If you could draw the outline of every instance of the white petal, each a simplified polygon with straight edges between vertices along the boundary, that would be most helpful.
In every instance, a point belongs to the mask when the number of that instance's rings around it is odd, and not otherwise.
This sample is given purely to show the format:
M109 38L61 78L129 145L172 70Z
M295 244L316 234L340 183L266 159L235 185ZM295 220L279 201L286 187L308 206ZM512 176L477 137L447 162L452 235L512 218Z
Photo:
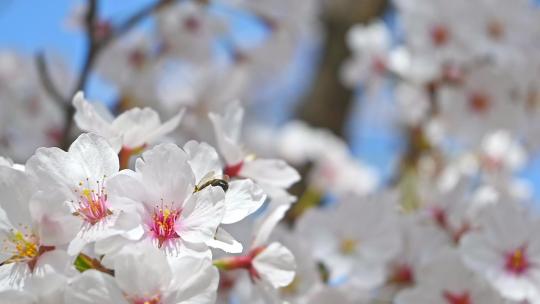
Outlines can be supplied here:
M218 115L213 113L209 113L209 117L212 122L218 146L220 151L228 164L233 165L240 163L244 157L244 153L241 146L238 141L243 113L243 109L239 108L237 109L232 109L224 116Z
M204 243L213 238L220 223L223 217L224 211L224 193L222 189L218 187L212 187L196 193L188 199L182 212L178 227L175 228L180 237L188 242L197 243Z
M206 242L209 247L217 248L229 253L240 253L243 251L243 247L241 243L234 239L235 238L231 235L221 227L218 227L217 231L213 239Z
M0 156L0 166L11 167L13 166L13 161L11 159Z
M217 286L218 286L219 277L217 269L213 266L210 259L202 259L190 257L183 257L185 258L177 259L170 264L174 275L172 282L171 280L170 289L174 291L164 302L171 303L202 304L210 304L215 303Z
M234 142L239 142L239 141L244 114L244 110L236 100L228 107L224 115L218 115L211 113L210 116L218 117L219 125L224 134Z
M220 175L222 170L217 151L211 146L205 143L199 143L193 140L186 143L183 148L187 154L189 159L188 161L195 175L197 183L200 183L203 178L209 173L213 172L215 176Z
M119 161L117 155L105 138L91 133L80 135L69 148L68 153L73 156L74 160L78 162L86 174L86 177L99 180L105 176L111 176L119 170Z
M142 159L137 159L136 166L136 171L142 175L142 181L146 189L151 190L156 194L157 202L147 202L157 204L161 198L167 203L173 201L177 203L182 202L192 193L195 185L195 177L187 161L187 154L177 146L173 144L161 144L143 153Z
M66 303L75 304L92 304L96 303L105 304L128 304L120 289L117 285L113 277L107 274L94 270L87 270L77 277L73 281L66 290L65 299Z
M52 148L39 148L33 156L27 161L26 168L26 172L35 177L39 180L39 184L41 190L55 189L63 193L65 197L73 197L73 189L77 188L79 182L83 181L87 177L81 166L79 166L70 154L58 148L54 147Z
M133 246L129 253L120 255L115 262L115 275L116 281L121 289L130 296L142 296L154 293L169 285L172 275L167 259L164 253L153 246L149 245Z
M26 283L24 287L25 290L28 291L36 297L36 301L33 303L46 304L55 304L64 303L64 291L67 284L67 280L65 276L53 272L42 276L33 275ZM18 301L15 303L19 303Z
M283 287L289 285L294 279L296 266L294 256L289 250L279 243L272 243L259 254L255 258L253 261L253 266L261 277L276 288Z
M106 180L106 187L109 195L112 199L121 198L126 199L131 199L135 203L139 203L154 199L156 198L150 196L142 180L142 177L140 173L134 172L128 169L129 170L122 170L117 174Z
M68 274L72 269L74 258L68 255L66 251L57 249L49 251L42 254L38 259L33 272L35 274L41 275L48 274Z
M161 122L157 112L149 108L139 109L141 108L133 108L127 111L126 111L120 115L113 121L112 126L116 133L122 136L124 147L132 149L141 147L146 143L146 139L148 135L160 126Z
M289 204L285 204L276 206L267 214L263 220L255 230L255 234L252 243L251 247L254 248L264 245L268 240L274 228L284 216L287 211L289 210L290 206Z
M5 290L7 291L0 292L0 304L11 304L15 303L20 304L36 304L37 300L35 296L28 292L15 290Z
M12 237L11 228L12 230L13 226L9 220L4 210L0 208L0 243L4 244L8 242L10 242L10 238ZM8 259L13 255L9 252L1 249L0 254L0 261L4 261ZM1 291L3 289L1 288L0 288Z
M108 139L114 137L114 133L111 126L112 119L111 115L101 115L94 105L90 103L86 100L82 91L80 91L73 97L73 106L75 107L76 111L74 116L74 120L79 128L84 131L88 132L92 132L101 135Z
M266 196L260 187L249 179L245 179L243 180L237 180L229 183L229 187L225 195L225 214L222 221L223 224L229 224L237 222L243 219L257 210L261 207L265 200Z
M118 227L116 224L121 214L122 213L116 212L103 219L99 222L91 226L89 223L84 223L75 237L71 241L69 245L67 250L68 254L72 255L76 255L83 250L85 246L91 243L108 238L109 237L126 233L126 230L121 230L122 227Z
M67 153L57 148L41 148L37 150L35 155L30 158L26 165L26 169L29 174L38 178L42 189L50 191L51 187L56 188L67 196L73 196L73 190L78 188L80 182L84 182L87 177L91 183L103 180L104 176L111 176L118 171L119 165L118 160L118 156L109 144L104 138L94 134L83 134L74 141Z
M64 245L68 243L74 238L82 224L82 220L72 215L69 207L63 203L62 194L58 193L41 191L34 196L30 202L30 209L32 216L38 223L38 232L41 244L45 245L54 246Z
M245 162L240 172L240 176L248 177L260 183L271 185L276 187L287 188L301 179L297 171L282 160L272 159L256 159L254 160Z
M29 201L35 190L33 182L25 173L9 167L0 166L0 207L4 210L9 221L14 225L20 225L18 224L29 225L32 223L29 210Z
M186 109L182 109L173 117L161 125L157 128L147 134L145 138L145 143L149 143L153 142L176 129L178 126L184 114L185 110Z

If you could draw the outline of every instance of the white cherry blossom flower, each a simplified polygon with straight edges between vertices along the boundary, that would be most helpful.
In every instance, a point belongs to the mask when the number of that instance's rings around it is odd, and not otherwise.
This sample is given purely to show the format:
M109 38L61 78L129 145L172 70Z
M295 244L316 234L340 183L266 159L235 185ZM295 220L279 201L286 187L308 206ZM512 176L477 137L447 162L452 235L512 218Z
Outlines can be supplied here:
M66 222L74 222L67 215L60 204L48 206L45 205L56 202L43 201L43 197L37 201L34 197L37 191L36 183L25 173L12 168L0 166L0 227L0 290L21 288L25 283L35 275L57 271L63 273L67 271L71 259L61 247L69 242L74 235L72 231L66 231Z
M236 286L237 289L235 293L240 295L250 303L260 303L257 301L264 301L261 303L279 303L279 296L278 289L287 286L293 282L295 275L295 271L296 265L294 255L284 246L278 242L270 242L269 238L272 231L277 224L283 217L285 213L291 206L287 204L281 204L272 209L259 223L255 230L250 248L245 255L234 257L227 257L214 261L215 265L219 268L227 271L240 269L246 270L251 280L251 284L245 284L246 277L237 279Z
M484 281L474 273L464 266L459 255L454 251L446 251L438 256L419 273L417 285L398 294L396 301L397 304L470 304L476 303L480 304L497 303L504 304L504 300Z
M4 166L16 169L24 172L25 170L25 166L22 164L14 163L11 159L3 157L0 156L0 166Z
M219 150L225 161L224 174L231 178L240 177L249 178L257 183L267 191L272 188L285 189L298 181L300 177L297 171L282 160L274 159L263 159L255 158L245 152L240 142L240 135L242 122L244 113L243 109L236 105L229 107L224 115L220 115L210 112L209 116L213 124Z
M358 24L351 28L347 35L347 42L353 53L353 57L346 62L342 68L341 73L341 77L345 84L353 88L360 84L381 76L387 71L387 58L391 43L390 31L382 21L377 21L366 25Z
M133 108L121 114L115 118L105 109L99 109L96 105L89 102L85 99L83 92L78 92L73 99L73 104L76 109L74 119L81 130L92 132L105 137L118 153L123 148L131 151L143 148L171 132L178 126L183 113L183 111L181 111L168 121L162 123L157 112L149 108Z
M165 46L165 51L171 55L178 56L183 59L192 60L199 63L212 60L213 51L213 44L216 38L221 34L226 32L226 25L224 20L217 19L220 17L210 13L207 5L189 1L179 3L159 13L157 17L158 25L158 33L161 37Z
M66 290L66 303L81 304L99 303L110 304L124 304L153 303L174 304L178 303L195 304L214 303L216 290L219 280L217 271L209 259L199 259L191 257L183 257L171 263L163 252L158 250L152 246L136 246L118 256L114 263L114 276L93 270L87 270L73 280Z
M251 180L247 179L227 181L223 175L218 153L214 148L205 143L198 143L194 141L190 141L184 145L184 150L189 157L188 162L195 175L196 184L195 189L202 190L206 187L219 185L225 191L224 212L221 224L232 224L240 221L260 208L266 199L266 196L261 188ZM235 240L225 231L223 226L219 227L214 239L207 245L228 251L237 253L242 251L242 245Z
M418 216L404 218L400 223L403 237L403 247L400 254L390 264L390 268L388 282L401 287L411 285L415 283L424 266L428 264L442 251L452 246L451 240L446 234L432 226L429 226L422 223L418 223Z
M539 283L540 273L540 239L536 232L539 226L539 220L528 214L522 206L512 202L500 202L485 209L479 220L480 228L471 232L464 236L460 248L465 264L483 277L505 297L511 300L520 301L527 301L534 303L540 301Z
M66 152L58 148L39 148L26 164L26 171L38 181L38 189L55 195L49 203L58 208L63 205L67 205L73 218L78 220L79 225L74 228L71 224L68 229L72 229L76 236L71 242L67 252L75 256L86 244L115 235L127 234L130 230L137 229L137 217L134 206L109 194L108 179L118 172L119 163L117 154L104 138L92 133L79 136Z
M455 137L466 144L476 143L493 130L502 129L512 132L519 129L522 125L525 115L524 101L515 92L515 87L512 81L508 81L505 70L500 68L490 66L473 68L465 77L465 84L458 86L449 85L440 88L437 94L437 98L440 109L440 119L447 134Z
M307 239L311 244L315 258L323 262L330 272L330 278L331 282L347 277L354 278L365 288L377 287L385 281L388 273L387 264L398 255L401 245L397 215L394 203L385 196L377 196L367 199L359 199L353 196L341 202L335 210L314 209L307 211L305 215L298 220L297 227L299 235Z
M115 196L121 197L137 205L141 223L144 229L143 240L148 240L171 255L184 255L192 249L207 251L206 243L214 239L218 226L222 222L225 209L224 199L225 193L221 187L206 187L197 192L196 187L196 179L188 161L188 155L180 148L173 144L161 144L142 154L142 158L137 159L135 167L137 171L124 170L119 174L110 179L111 189Z

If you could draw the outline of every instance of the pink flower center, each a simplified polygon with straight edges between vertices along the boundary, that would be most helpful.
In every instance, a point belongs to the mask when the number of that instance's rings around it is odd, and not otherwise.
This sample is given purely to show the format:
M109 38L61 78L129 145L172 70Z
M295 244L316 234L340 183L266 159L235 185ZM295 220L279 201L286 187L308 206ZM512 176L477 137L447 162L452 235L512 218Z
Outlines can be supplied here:
M201 27L201 23L198 18L194 16L190 16L184 21L184 25L185 29L193 33L197 32Z
M377 56L373 59L372 64L372 69L374 73L379 74L383 74L387 69L387 65L385 60L386 59L381 56Z
M83 220L91 225L94 225L113 213L107 207L107 195L105 189L102 185L103 182L97 181L97 191L90 189L88 185L88 178L87 180L87 186L79 190L74 191L80 193L79 200L75 207L76 211L75 211L74 215L80 216ZM78 186L83 186L82 181Z
M451 304L472 304L472 301L468 292L458 293L453 293L448 291L444 291L443 293L443 297L446 301L446 303Z
M2 262L6 264L8 263L21 262L28 262L32 260L38 256L39 248L39 241L35 234L31 233L25 233L19 230L10 229L10 235L3 242L2 251L7 253L11 253L12 255L9 259Z
M175 228L176 223L181 213L181 210L170 209L165 207L158 207L160 208L155 208L151 216L151 220L149 229L154 239L157 240L158 246L160 249L166 243L172 240L179 238Z
M433 219L438 226L444 229L446 229L448 224L447 221L447 215L445 210L439 207L436 207L431 210L431 214Z
M403 285L410 284L414 282L414 274L412 269L409 265L404 263L401 263L394 266L392 277L391 275L390 281L393 283Z
M510 252L505 255L505 267L506 271L518 276L524 274L528 270L530 265L525 248L522 247Z
M137 298L131 301L134 304L160 304L162 303L160 294L156 296L149 298Z
M231 178L238 176L243 166L243 162L240 162L234 165L227 165L224 169L224 174L230 177Z
M26 263L31 271L33 271L39 257L44 253L55 249L51 246L41 246L38 238L34 233L28 232L23 232L29 230L28 226L21 225L20 230L10 229L8 238L7 238L1 243L2 247L1 248L3 252L12 255L6 260L0 261L2 264L17 263Z
M431 39L433 44L437 47L441 47L447 44L450 38L450 32L447 26L440 24L436 24L438 25L433 26L430 33Z
M469 109L473 112L477 114L483 114L487 112L490 108L491 106L491 101L489 96L481 92L473 92L469 97Z
M487 23L487 32L488 36L494 40L500 40L504 37L505 33L505 27L503 23L496 19L494 19Z
M136 49L129 53L128 59L130 64L134 67L138 69L141 69L144 65L146 61L146 55L143 50L137 49Z

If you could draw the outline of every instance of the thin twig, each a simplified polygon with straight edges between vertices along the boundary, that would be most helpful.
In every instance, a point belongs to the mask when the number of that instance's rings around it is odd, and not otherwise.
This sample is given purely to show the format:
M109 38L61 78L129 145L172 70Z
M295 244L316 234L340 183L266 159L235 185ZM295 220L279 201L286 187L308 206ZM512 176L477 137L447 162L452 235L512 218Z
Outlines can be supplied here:
M150 4L142 8L137 12L120 24L114 27L113 31L110 32L101 42L100 47L105 47L110 43L117 38L122 36L126 33L130 31L144 19L149 16L155 13L165 7L175 2L175 0L160 0Z
M65 100L61 93L58 90L51 77L50 72L48 68L47 62L45 58L44 53L40 52L36 57L36 63L40 80L41 80L43 87L49 96L63 109L66 105Z

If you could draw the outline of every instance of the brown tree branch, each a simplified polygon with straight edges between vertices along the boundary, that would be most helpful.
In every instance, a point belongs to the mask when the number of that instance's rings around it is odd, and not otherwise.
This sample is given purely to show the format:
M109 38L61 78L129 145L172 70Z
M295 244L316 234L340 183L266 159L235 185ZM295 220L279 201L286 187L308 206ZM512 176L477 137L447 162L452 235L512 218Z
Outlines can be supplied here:
M61 108L65 107L64 97L62 95L58 90L52 79L44 53L41 52L36 55L36 63L39 77L46 92Z
M298 117L311 125L329 129L339 136L344 136L344 124L347 120L348 115L353 98L353 91L345 87L340 80L340 68L344 61L351 55L346 42L346 35L349 29L356 23L365 23L382 15L387 5L387 0L333 0L327 2L323 19L325 38L323 45L322 57L317 74L310 90L298 110Z

